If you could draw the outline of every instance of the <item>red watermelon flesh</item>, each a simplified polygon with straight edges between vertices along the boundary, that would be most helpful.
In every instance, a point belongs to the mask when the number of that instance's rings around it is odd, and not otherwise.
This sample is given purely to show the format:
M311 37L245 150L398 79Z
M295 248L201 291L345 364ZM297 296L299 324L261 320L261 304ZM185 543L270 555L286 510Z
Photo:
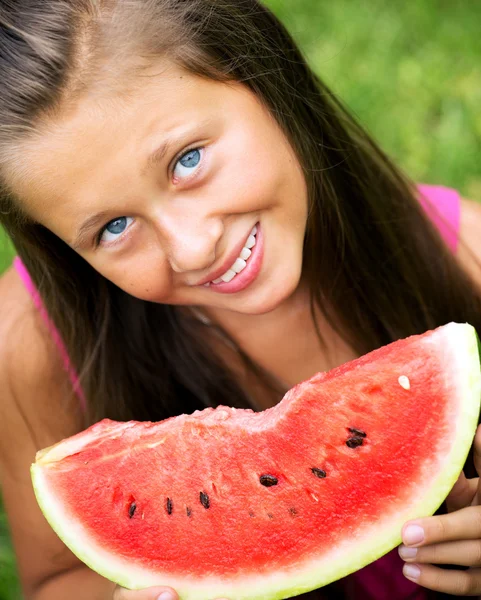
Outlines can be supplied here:
M232 599L285 598L315 589L364 566L398 545L404 521L433 513L443 501L460 472L473 439L479 413L481 382L476 334L470 325L450 324L431 332L396 342L326 373L321 373L291 389L277 406L260 413L220 406L154 423L102 421L81 433L37 454L31 473L39 504L58 535L89 567L128 588L140 588L155 585L172 585L184 600L223 597Z

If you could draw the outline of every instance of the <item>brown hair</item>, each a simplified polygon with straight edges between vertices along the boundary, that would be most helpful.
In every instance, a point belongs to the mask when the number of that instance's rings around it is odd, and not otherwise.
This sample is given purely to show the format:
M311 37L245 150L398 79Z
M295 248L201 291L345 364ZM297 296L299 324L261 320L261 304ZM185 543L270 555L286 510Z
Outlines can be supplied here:
M303 275L310 285L312 312L316 304L360 355L393 340L453 321L468 321L481 331L481 296L447 249L419 206L415 189L346 111L340 102L311 71L289 34L273 14L256 0L41 0L19 0L0 4L0 168L6 169L13 149L21 141L35 134L36 121L91 86L107 84L105 64L138 73L155 58L164 54L192 73L220 81L235 80L244 83L265 103L289 139L304 170L309 193L309 213L304 252ZM21 213L18 200L4 178L0 180L0 219L40 292L49 313L61 333L90 406L87 423L101 418L155 420L221 403L241 407L250 407L249 397L220 358L203 350L205 326L181 313L175 306L154 304L131 297L106 280L59 238ZM244 360L261 377L269 377L237 348Z

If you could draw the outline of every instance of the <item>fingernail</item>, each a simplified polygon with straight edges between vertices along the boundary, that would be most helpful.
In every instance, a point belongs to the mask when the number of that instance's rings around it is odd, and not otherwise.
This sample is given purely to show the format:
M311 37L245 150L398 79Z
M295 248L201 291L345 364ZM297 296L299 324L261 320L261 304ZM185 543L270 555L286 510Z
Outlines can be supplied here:
M422 527L418 525L410 525L406 527L403 533L403 542L408 545L416 544L422 542L424 539L424 531Z
M175 596L172 592L168 591L164 591L158 596L157 600L175 600Z
M405 577L409 579L414 581L418 579L420 575L420 569L418 566L410 564L405 564L403 568L403 573Z
M398 549L399 554L403 559L414 558L418 552L417 548L405 547L407 546L401 545Z

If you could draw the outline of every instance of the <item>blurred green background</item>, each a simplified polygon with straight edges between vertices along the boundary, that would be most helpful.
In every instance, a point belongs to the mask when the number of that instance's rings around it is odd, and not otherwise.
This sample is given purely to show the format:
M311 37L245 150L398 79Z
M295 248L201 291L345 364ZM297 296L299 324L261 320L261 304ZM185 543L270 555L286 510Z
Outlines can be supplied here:
M411 2L384 0L267 0L268 4L286 24L305 52L313 67L345 102L383 147L415 180L455 187L466 197L481 200L481 37L479 27L481 20L481 3L477 0L418 0ZM13 556L8 537L6 520L0 505L0 600L17 600L21 597L16 581ZM13 250L0 232L0 272L9 266Z

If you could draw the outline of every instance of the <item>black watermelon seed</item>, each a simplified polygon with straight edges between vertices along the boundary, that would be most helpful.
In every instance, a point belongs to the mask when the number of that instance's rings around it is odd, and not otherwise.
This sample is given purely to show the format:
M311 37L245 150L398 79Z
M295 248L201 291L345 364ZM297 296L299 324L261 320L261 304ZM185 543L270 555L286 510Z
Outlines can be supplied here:
M190 507L186 507L186 513L188 517L191 517L192 511Z
M166 508L167 512L169 515L172 514L173 508L173 504L171 499L169 498L167 498L166 501Z
M346 441L346 445L350 448L355 448L362 445L363 443L363 438L358 436L352 438L350 438Z
M291 515L292 516L296 516L297 514L297 510L293 507L289 509L289 511Z
M129 508L128 515L129 513L129 518L132 518L134 515L137 507L136 502L132 502Z
M355 428L349 428L348 430L356 436L365 438L367 434L363 431Z
M311 468L312 473L319 478L324 478L326 477L326 473L324 470L313 467L314 468Z
M255 517L255 513L253 511L249 511L249 515L251 518Z
M267 513L267 515L269 519L273 519L273 515L271 513Z
M265 474L260 476L260 482L263 486L268 487L270 487L278 484L278 480L275 476L267 474Z
M209 498L207 494L201 491L200 494L200 501L206 510L207 509L210 507L210 502Z

